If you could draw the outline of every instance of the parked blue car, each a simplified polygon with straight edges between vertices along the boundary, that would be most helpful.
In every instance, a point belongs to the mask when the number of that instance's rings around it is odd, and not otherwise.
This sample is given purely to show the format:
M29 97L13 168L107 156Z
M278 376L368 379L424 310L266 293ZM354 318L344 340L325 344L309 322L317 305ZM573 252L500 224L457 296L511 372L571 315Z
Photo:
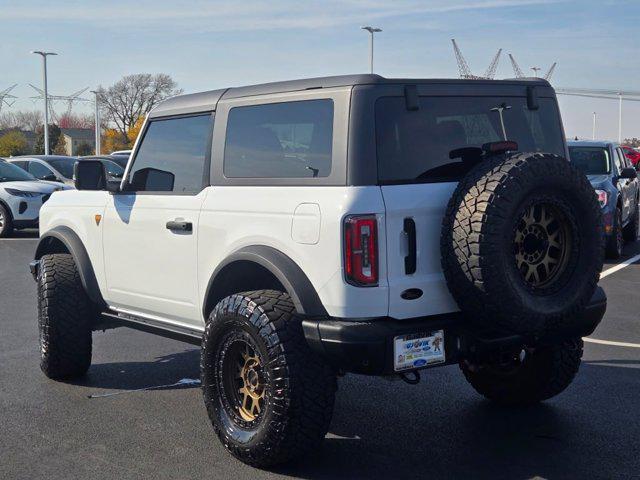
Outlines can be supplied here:
M640 191L637 172L620 147L617 143L602 141L568 141L570 161L585 173L596 191L604 216L604 230L606 238L606 252L608 257L617 258L622 257L624 242L636 241L640 219L639 197Z

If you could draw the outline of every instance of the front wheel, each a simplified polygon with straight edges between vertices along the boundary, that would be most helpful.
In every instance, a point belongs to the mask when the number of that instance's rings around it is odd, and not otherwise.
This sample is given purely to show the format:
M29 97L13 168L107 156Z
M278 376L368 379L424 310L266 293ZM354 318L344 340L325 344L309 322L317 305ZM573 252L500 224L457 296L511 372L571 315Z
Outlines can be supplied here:
M10 235L13 230L12 219L10 213L7 208L0 204L0 238L6 237Z
M278 291L264 290L232 295L222 300L210 315L203 335L201 359L201 377L206 408L216 433L227 450L244 463L260 467L282 463L309 452L318 446L327 432L332 415L336 385L336 378L333 369L310 349L304 337L300 320L288 295Z
M476 391L490 400L504 405L523 405L535 403L552 398L566 389L574 379L580 366L583 350L583 342L581 338L574 338L555 345L549 345L525 349L521 352L510 357L484 364L476 365L463 362L461 368L467 380Z
M72 379L84 375L90 367L92 354L92 333L91 326L93 311L90 301L82 285L77 268L72 256L68 254L54 254L42 256L37 277L40 357L40 368L46 376L53 379Z

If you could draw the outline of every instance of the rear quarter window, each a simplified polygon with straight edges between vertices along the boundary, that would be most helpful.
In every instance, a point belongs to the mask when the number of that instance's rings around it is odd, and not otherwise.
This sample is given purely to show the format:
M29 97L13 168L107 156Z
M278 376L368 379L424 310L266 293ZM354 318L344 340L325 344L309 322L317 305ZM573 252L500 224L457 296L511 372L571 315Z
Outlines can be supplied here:
M329 177L332 167L332 153L334 108L332 99L320 99L234 107L229 112L227 123L224 158L224 175L228 178L300 178Z

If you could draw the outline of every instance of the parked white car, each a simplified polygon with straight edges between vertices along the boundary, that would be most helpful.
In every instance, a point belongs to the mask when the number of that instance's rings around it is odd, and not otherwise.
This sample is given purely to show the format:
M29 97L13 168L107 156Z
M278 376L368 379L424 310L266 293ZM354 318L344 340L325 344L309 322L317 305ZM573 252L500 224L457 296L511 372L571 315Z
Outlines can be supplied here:
M32 175L4 160L0 159L0 238L8 236L14 229L30 228L38 226L40 208L49 198L53 192L70 188L59 184L55 184L39 181Z

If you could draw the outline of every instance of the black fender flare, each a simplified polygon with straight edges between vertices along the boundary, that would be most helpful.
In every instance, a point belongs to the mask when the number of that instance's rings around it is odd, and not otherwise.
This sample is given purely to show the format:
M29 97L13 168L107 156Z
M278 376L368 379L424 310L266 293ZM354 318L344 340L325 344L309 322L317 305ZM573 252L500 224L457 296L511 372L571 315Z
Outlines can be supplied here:
M209 312L221 298L216 298L216 281L220 279L220 275L225 269L238 262L250 262L261 266L273 275L282 285L291 298L298 313L308 316L324 316L328 315L313 285L301 268L287 255L272 247L261 245L244 247L228 256L224 261L219 264L209 279L203 303L203 315L205 319Z
M84 245L80 238L71 228L64 226L57 226L43 234L40 239L35 254L35 260L39 260L45 255L49 253L61 253L56 247L56 242L62 243L66 249L72 256L76 264L82 284L91 301L99 305L104 305L105 303L100 290L91 261Z

